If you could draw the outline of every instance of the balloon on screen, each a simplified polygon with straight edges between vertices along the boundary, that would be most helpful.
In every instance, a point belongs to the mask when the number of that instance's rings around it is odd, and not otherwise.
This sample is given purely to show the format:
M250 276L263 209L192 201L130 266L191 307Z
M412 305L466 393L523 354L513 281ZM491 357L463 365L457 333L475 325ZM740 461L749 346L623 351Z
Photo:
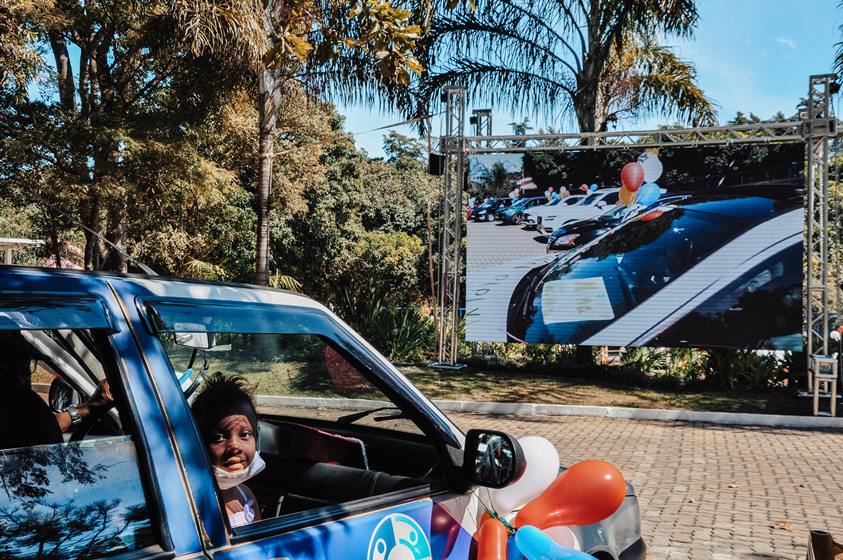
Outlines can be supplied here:
M589 185L589 189L592 193L593 192L598 190L598 186L596 183Z
M630 192L634 192L638 190L644 181L644 170L641 164L637 162L630 162L624 166L621 172L621 179L622 183Z
M648 183L653 183L660 177L663 171L663 165L655 152L645 152L637 159L644 171L644 181Z
M660 189L655 183L646 183L641 187L637 193L637 203L644 206L648 206L658 201L661 194Z
M622 474L611 464L601 461L588 460L575 464L559 475L542 494L519 511L515 518L515 527L521 527L529 525L541 528L563 525L588 525L596 523L612 515L621 505L625 497L626 485Z
M526 465L525 471L517 481L503 488L492 490L490 494L493 507L499 515L504 516L537 497L554 481L559 472L560 461L558 453L554 445L545 438L538 436L526 436L518 439L524 454Z
M578 550L563 547L558 544L549 536L537 528L532 526L523 526L515 533L515 538L518 549L528 560L593 560L593 557Z
M634 203L637 199L637 193L629 191L626 187L621 187L619 193L619 202L624 205L630 205Z

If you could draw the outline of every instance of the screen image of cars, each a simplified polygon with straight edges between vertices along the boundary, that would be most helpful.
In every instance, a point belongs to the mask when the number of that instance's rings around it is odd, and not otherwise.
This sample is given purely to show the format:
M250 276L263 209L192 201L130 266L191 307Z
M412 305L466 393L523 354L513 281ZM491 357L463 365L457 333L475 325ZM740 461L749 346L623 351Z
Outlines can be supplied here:
M538 228L544 214L552 208L561 207L571 207L579 205L586 199L586 195L570 195L557 202L551 203L540 204L528 210L523 213L522 223L526 229L536 229Z
M558 227L569 222L593 218L599 216L606 209L615 205L619 202L619 188L608 188L595 191L587 195L585 199L573 206L549 208L543 209L540 216L541 222L538 229L541 233L550 234Z
M490 222L495 221L496 217L496 211L500 209L510 207L517 199L505 197L507 198L497 198L489 199L479 206L475 207L470 218L477 222L485 221Z
M497 210L497 216L503 223L512 224L522 224L524 213L527 209L546 203L547 199L542 195L537 197L521 198L509 207Z
M686 198L692 195L668 194L663 194L659 201L649 206L642 206L637 204L617 206L612 207L596 218L571 222L558 228L549 236L546 248L547 252L566 251L585 244L599 237L624 222L653 207Z
M0 406L0 471L7 474L0 497L0 557L17 559L47 557L38 552L48 534L51 558L175 558L336 560L342 558L441 558L473 560L478 556L473 542L483 510L478 489L505 486L524 472L524 455L513 436L484 428L464 432L382 355L327 308L302 294L241 284L0 265L0 351L7 362L14 358L39 374L31 388L18 384L13 369L3 368L4 401ZM257 389L256 448L264 465L246 483L255 498L251 520L235 525L221 497L215 467L190 404L207 379L220 371L244 376ZM644 559L646 555L635 488L627 483L620 508L599 523L568 528L580 549L599 558ZM63 438L46 403L63 411L94 396L106 380L114 397L114 408L74 420ZM52 421L53 433L31 431L26 442L7 445L14 428ZM12 386L42 408L19 407L10 418Z
M794 187L757 185L726 189L710 194L702 194L651 208L592 241L526 273L512 292L507 317L506 333L510 341L620 346L718 346L793 350L801 347L802 225L802 190Z

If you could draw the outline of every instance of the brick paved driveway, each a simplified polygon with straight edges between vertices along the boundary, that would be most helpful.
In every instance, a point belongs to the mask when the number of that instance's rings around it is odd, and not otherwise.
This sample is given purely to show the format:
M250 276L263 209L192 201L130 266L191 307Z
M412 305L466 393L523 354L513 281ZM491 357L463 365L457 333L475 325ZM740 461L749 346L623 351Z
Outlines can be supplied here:
M843 541L843 432L787 430L719 426L699 424L580 417L517 419L453 413L450 417L464 430L475 427L492 427L517 435L541 435L555 443L564 464L595 457L615 464L637 488L642 516L642 532L649 546L648 559L805 559L809 528L827 530Z

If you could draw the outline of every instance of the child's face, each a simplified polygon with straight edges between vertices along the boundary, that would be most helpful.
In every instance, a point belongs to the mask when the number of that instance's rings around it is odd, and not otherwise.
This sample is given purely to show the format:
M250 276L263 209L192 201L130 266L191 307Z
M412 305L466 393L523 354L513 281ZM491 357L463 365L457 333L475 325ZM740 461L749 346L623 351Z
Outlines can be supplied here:
M232 415L222 418L211 433L207 444L213 464L218 467L230 472L237 472L248 468L256 452L255 434L248 419L242 415Z

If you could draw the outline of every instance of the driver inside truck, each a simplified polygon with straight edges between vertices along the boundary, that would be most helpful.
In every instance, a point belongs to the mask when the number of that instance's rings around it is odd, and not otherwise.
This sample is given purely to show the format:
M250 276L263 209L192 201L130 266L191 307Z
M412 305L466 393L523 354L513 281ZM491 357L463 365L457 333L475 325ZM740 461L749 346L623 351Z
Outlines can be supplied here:
M108 383L105 379L99 383L95 392L86 403L57 412L53 412L44 400L33 390L31 381L34 361L30 352L30 346L20 334L14 333L1 337L2 357L0 361L0 389L5 401L0 410L0 449L5 449L63 443L62 433L66 431L89 415L106 410L115 404Z

